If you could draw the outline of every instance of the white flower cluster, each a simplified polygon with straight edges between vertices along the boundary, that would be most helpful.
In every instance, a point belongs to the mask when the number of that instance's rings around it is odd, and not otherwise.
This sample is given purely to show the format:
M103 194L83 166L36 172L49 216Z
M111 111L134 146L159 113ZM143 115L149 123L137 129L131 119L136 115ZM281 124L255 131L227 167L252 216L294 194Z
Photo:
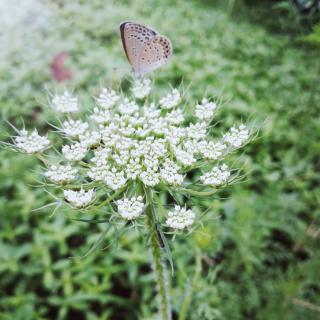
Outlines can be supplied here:
M80 142L76 142L70 145L64 145L62 148L62 152L66 159L70 161L79 161L83 159L86 156L87 150L86 146L82 145Z
M195 113L196 117L200 120L207 121L211 120L215 111L217 108L217 107L216 103L212 102L210 102L207 98L203 98L205 99L202 99L201 104L196 105Z
M137 196L139 197L126 198L120 199L116 201L117 206L118 208L118 212L121 217L127 220L131 220L136 218L142 214L144 210L145 205L143 201L143 197L141 196Z
M129 99L125 98L123 102L119 105L118 109L121 114L124 115L131 115L139 110L139 106L133 101L129 101Z
M169 94L160 100L160 109L154 103L141 106L135 101L125 98L120 100L119 96L113 90L103 89L101 93L95 100L101 109L95 106L91 118L95 123L97 131L88 132L88 123L77 120L66 120L63 124L63 130L68 136L79 139L71 144L62 146L62 152L65 158L70 161L79 161L85 159L88 151L92 150L94 156L88 164L87 175L91 180L103 182L112 190L119 190L130 180L140 179L147 187L154 187L161 181L168 185L182 185L187 169L199 160L216 161L224 156L232 140L235 145L236 133L232 128L230 135L226 134L222 141L207 141L207 120L211 118L216 108L216 104L205 99L196 108L196 112L199 122L181 126L185 120L182 108L171 109L177 106L181 99L180 91L173 89ZM149 79L136 79L132 91L135 96L141 98L149 93L151 88ZM244 128L240 125L238 140L244 141Z
M71 167L71 165L65 165L67 166L61 165L51 165L48 170L48 171L44 173L45 176L55 183L65 183L70 181L74 179L77 173L77 169Z
M15 146L23 152L27 153L29 154L42 152L50 147L50 142L47 137L41 136L38 133L36 129L30 134L25 130L23 130L19 131L19 136L15 137Z
M226 145L219 142L216 142L211 141L207 142L204 142L198 146L204 158L211 160L216 160L222 157L224 152L225 151L227 147Z
M171 93L168 94L160 100L160 104L163 109L171 109L177 106L179 103L181 99L181 97L180 93L177 89L173 89Z
M94 111L92 115L89 117L92 119L97 123L100 124L108 123L111 119L111 114L109 110L105 109L100 109L97 107L95 107L93 111Z
M147 78L143 79L142 79L136 78L138 79L135 79L132 89L131 89L133 94L135 98L140 99L142 99L149 95L151 91L151 80Z
M192 210L176 205L174 209L174 210L168 212L168 217L166 221L166 224L170 227L176 229L183 229L192 225L195 219L195 214Z
M88 123L84 122L83 122L80 120L75 120L71 119L63 122L63 132L68 136L72 137L76 137L85 133L89 126Z
M79 191L69 190L64 190L64 196L67 201L73 206L79 208L88 206L92 201L93 200L95 195L95 191L94 189L90 189L87 191L83 190L85 189L80 189Z
M99 97L96 98L97 104L101 107L105 109L108 109L115 105L115 104L120 98L116 93L115 91L107 88L103 88L99 96Z
M92 132L87 131L83 134L79 135L79 138L81 145L87 148L95 146L99 144L101 140L101 136L100 132L96 131L90 131Z
M194 153L195 152L190 152L186 151L179 147L178 147L174 149L175 156L178 162L185 166L189 166L195 163L197 159L195 158Z
M229 169L227 165L223 164L222 166L215 166L211 171L206 173L200 177L200 180L203 184L208 185L215 187L217 187L227 182L231 174Z
M160 175L163 181L170 185L178 185L182 184L184 177L184 176L178 173L181 168L173 161L168 159L166 159L160 171Z
M78 175L81 180L98 185L105 186L113 191L123 189L127 186L131 186L132 180L137 180L147 187L155 187L159 184L177 187L182 185L187 174L192 168L212 166L212 163L223 158L227 153L240 146L249 138L249 129L245 126L233 127L219 140L214 141L208 137L208 126L217 108L216 104L204 98L195 108L196 121L187 124L182 107L177 107L181 100L180 92L175 88L156 104L141 100L149 94L151 89L151 81L147 79L136 79L132 89L133 96L139 101L129 98L121 98L115 91L105 88L96 99L96 105L88 121L68 118L62 122L61 134L73 141L69 144L63 145L61 150L65 160L72 162L72 164L50 166L44 175L54 183L62 184L74 179ZM47 137L40 137L36 130L30 135L23 129L15 140L16 147L25 152L30 153L43 151L51 145ZM116 200L119 214L125 219L133 219L139 216L145 209L142 197L134 197L129 199ZM194 211L177 206L168 214L167 225L177 229L182 229L192 224L195 218ZM214 187L220 186L227 182L231 174L229 168L225 165L213 167L211 171L203 174L199 179L203 184ZM78 187L79 191L65 190L64 195L73 207L85 207L91 203L95 194L94 188L86 191ZM62 113L69 113L78 111L78 100L67 92L62 96L54 96L52 103L54 109Z
M65 91L63 95L55 95L52 100L52 105L55 110L59 112L66 113L73 113L78 111L79 110L78 105L78 101L77 97L72 96L68 91Z
M241 147L249 138L249 131L247 127L245 125L241 124L238 128L236 127L232 127L223 137L223 142L228 145L235 148Z

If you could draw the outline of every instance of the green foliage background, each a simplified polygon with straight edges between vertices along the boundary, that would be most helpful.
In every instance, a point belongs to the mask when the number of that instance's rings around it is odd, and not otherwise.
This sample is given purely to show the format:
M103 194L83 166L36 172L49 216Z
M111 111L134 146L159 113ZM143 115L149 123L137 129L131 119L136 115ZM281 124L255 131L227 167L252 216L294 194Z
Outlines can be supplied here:
M199 1L193 0L93 1L53 1L45 4L52 15L47 29L36 34L28 32L27 25L22 25L20 41L0 63L0 85L1 139L5 139L9 129L4 119L21 126L20 116L25 118L27 128L39 127L47 131L46 110L38 107L47 100L44 85L53 90L59 86L51 79L49 65L55 53L64 50L69 54L68 66L73 70L74 79L66 85L82 97L96 94L103 84L117 83L129 70L120 42L117 27L122 20L135 20L155 27L170 38L174 46L174 56L169 65L156 71L153 76L160 90L168 89L168 85L190 84L188 105L192 105L206 93L229 101L217 115L223 128L230 127L235 121L254 119L261 129L258 138L245 148L240 164L246 177L245 181L221 192L217 198L198 199L198 207L210 209L210 216L199 231L186 237L180 236L171 244L176 271L172 280L173 308L177 319L185 291L193 284L193 298L187 319L310 319L320 319L319 251L320 221L319 215L320 133L319 49L301 42L301 28L295 21L262 4L248 5L241 1ZM32 186L39 177L39 164L32 158L1 149L0 154L0 319L8 320L51 319L151 319L155 312L154 286L149 265L149 255L144 236L132 229L118 236L114 231L106 236L105 245L114 243L105 250L98 250L84 259L69 259L84 254L99 237L105 226L71 221L69 217L78 217L76 213L58 211L53 217L50 210L31 212L51 200L43 191ZM201 255L201 263L196 273L195 259ZM9 51L10 43L3 46Z

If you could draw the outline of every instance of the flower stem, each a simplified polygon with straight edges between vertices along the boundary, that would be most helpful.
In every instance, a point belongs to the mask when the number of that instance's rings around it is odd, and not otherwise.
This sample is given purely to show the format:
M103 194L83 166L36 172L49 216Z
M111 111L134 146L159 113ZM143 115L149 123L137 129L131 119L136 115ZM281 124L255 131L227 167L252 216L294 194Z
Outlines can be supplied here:
M157 233L157 229L156 225L157 221L154 213L154 209L152 195L152 191L149 189L145 189L145 193L147 206L146 210L147 224L148 229L149 227L150 237L151 251L156 279L158 291L158 299L159 303L158 306L161 320L171 320L172 316L170 300L170 296L166 263L163 257L163 250L159 241Z
M180 308L180 311L178 320L183 320L187 319L187 316L191 305L193 292L196 286L201 273L202 266L201 265L201 259L200 250L196 247L195 252L196 264L194 274L192 281L187 288L186 291L184 300Z

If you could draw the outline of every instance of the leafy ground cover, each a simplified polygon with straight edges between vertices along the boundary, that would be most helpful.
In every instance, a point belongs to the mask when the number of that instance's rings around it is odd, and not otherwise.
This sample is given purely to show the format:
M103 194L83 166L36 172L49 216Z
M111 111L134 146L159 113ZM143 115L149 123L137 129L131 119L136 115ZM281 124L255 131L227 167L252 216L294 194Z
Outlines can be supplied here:
M131 19L153 26L171 38L175 50L172 62L152 75L161 93L169 89L169 84L189 87L187 108L191 108L204 93L221 98L224 103L217 117L228 127L238 120L254 119L260 127L259 136L246 149L238 166L242 167L245 180L214 197L198 199L194 205L209 210L203 227L193 234L176 238L172 245L176 272L172 279L173 306L177 320L185 292L193 291L193 299L187 319L318 319L320 300L319 271L319 205L320 95L318 87L320 68L317 49L304 45L292 34L265 27L264 20L250 19L246 14L254 15L255 7L238 5L231 9L210 1L94 1L87 2L62 1L45 5L38 10L49 10L46 22L35 26L43 31L35 37L29 22L17 29L15 48L8 42L1 54L0 69L4 79L1 83L1 139L5 139L8 129L3 120L21 125L20 116L27 117L26 126L47 128L41 103L46 102L46 87L53 91L62 89L66 85L81 95L95 94L104 85L117 85L129 71L116 28L121 21ZM0 161L0 319L151 319L156 307L153 292L152 271L148 266L148 252L145 236L134 230L128 230L123 234L112 232L106 236L104 246L85 258L69 259L83 255L97 241L105 226L75 222L70 218L80 218L75 211L59 211L50 217L51 210L31 211L51 201L49 196L33 186L38 178L36 160L1 149ZM62 50L68 53L67 66L73 71L73 79L67 84L58 85L52 78L49 67L54 55ZM275 12L265 11L266 19Z

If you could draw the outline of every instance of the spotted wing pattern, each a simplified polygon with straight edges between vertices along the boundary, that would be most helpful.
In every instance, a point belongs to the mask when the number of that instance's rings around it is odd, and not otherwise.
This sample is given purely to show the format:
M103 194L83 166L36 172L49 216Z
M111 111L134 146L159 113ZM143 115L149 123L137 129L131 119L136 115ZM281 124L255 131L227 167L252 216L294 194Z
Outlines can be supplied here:
M129 62L132 66L135 73L138 74L143 74L151 71L159 67L164 64L172 54L172 46L170 40L165 37L160 35L155 30L133 22L123 22L120 26L121 37L124 49Z

